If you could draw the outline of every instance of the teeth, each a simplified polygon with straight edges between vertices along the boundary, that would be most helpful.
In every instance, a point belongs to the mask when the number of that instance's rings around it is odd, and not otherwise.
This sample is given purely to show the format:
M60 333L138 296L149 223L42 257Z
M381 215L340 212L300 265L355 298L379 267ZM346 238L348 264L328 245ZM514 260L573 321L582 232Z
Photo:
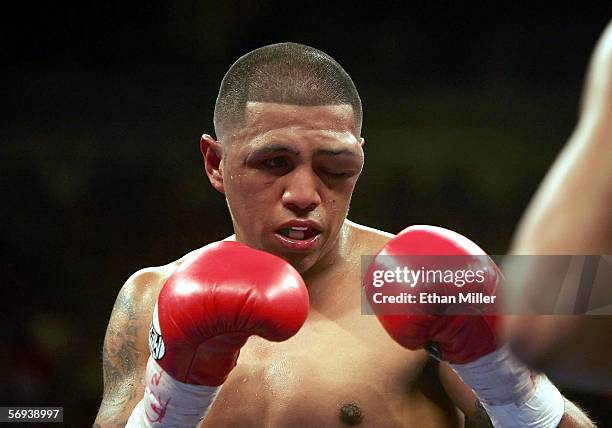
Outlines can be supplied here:
M289 233L289 237L293 239L297 239L300 240L304 239L304 231L302 230L294 230L294 228L292 228Z
M277 232L282 235L288 237L292 239L301 240L305 239L306 234L310 229L307 227L293 226L293 227L281 229Z

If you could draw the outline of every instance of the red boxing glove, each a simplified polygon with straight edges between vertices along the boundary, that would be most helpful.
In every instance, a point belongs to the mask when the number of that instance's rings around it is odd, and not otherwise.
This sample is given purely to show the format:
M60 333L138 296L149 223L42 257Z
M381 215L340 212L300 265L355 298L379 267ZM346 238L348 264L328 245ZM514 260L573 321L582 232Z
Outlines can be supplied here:
M379 320L388 333L401 345L413 350L426 348L445 361L457 364L470 362L497 349L499 345L496 325L498 318L492 309L483 314L470 315L473 305L459 304L453 308L453 303L444 305L444 313L457 315L440 315L440 305L419 302L418 298L404 315L398 309L392 313L383 313L375 311ZM371 278L374 271L392 271L408 262L413 270L445 271L444 272L466 269L473 271L485 271L484 282L478 285L478 291L486 295L494 294L503 276L493 261L475 244L458 233L438 227L420 225L408 227L385 245L368 268L367 278ZM456 296L465 290L450 284L435 284L428 289L442 296ZM371 297L373 292L372 281L366 279L366 293ZM426 288L424 284L419 283L410 290L421 292ZM435 257L437 256L462 256L460 257Z
M564 414L564 399L547 377L533 372L521 363L500 343L497 327L499 317L495 298L491 307L482 307L466 298L462 285L457 282L459 271L463 279L466 272L485 272L466 294L482 295L488 298L495 297L503 277L496 265L477 245L455 232L432 226L414 226L406 229L388 243L369 266L366 275L365 291L371 302L377 303L373 296L382 293L374 291L389 282L404 283L400 275L402 268L426 272L451 272L450 276L431 284L419 282L415 274L409 284L411 289L418 287L417 300L414 294L400 292L413 297L408 312L389 311L389 305L373 306L381 323L389 334L400 344L410 349L427 348L442 359L448 361L464 382L472 388L489 415L494 426L514 428L556 427ZM424 301L420 299L423 289L442 297ZM389 285L392 290L407 288ZM392 291L390 297L397 298L397 291ZM397 276L392 275L398 269Z
M257 335L272 341L284 341L296 334L306 320L309 306L308 292L300 274L290 265L279 257L251 248L241 243L224 241L208 245L187 258L167 281L160 292L155 310L149 341L152 356L162 368L178 381L189 384L216 386L222 384L236 363L240 350L250 335Z

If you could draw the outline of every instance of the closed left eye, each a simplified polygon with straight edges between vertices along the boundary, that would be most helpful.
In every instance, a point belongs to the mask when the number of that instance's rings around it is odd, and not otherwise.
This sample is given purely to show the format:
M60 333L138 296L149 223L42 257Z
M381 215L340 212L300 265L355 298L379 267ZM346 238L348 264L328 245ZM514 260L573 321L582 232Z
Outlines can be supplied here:
M349 177L354 174L351 172L339 172L328 170L322 170L321 172L326 175L333 178L344 178Z

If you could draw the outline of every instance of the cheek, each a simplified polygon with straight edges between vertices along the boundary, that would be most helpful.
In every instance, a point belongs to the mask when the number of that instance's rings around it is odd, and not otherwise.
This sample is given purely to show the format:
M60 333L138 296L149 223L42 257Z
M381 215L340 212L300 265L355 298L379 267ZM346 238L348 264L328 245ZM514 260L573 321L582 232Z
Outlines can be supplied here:
M243 174L234 178L233 182L233 186L237 191L250 200L267 199L273 194L274 188L274 180L263 180L254 173L252 174Z
M351 180L339 184L331 189L329 195L335 205L348 205L350 202L354 188L357 180Z
M351 182L343 183L328 190L325 199L325 206L328 217L336 217L343 220L348 211L355 184L355 180Z
M247 173L239 173L235 174L229 174L225 180L226 194L229 203L235 213L241 212L248 213L256 212L266 208L272 206L275 190L273 185L273 181L266 181Z

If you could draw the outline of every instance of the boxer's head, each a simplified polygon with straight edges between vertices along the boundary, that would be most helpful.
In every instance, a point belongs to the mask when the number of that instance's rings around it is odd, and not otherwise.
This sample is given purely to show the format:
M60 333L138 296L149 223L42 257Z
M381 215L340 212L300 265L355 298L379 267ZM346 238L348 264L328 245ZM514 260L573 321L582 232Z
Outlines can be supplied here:
M218 141L207 135L202 136L201 148L204 155L207 173L213 186L226 196L237 238L251 246L276 254L286 259L302 272L306 271L325 255L337 248L338 236L347 214L353 189L363 166L363 140L360 136L362 115L361 102L354 84L342 67L329 56L311 47L292 43L283 43L260 48L240 58L230 69L223 79L215 108L214 123Z

